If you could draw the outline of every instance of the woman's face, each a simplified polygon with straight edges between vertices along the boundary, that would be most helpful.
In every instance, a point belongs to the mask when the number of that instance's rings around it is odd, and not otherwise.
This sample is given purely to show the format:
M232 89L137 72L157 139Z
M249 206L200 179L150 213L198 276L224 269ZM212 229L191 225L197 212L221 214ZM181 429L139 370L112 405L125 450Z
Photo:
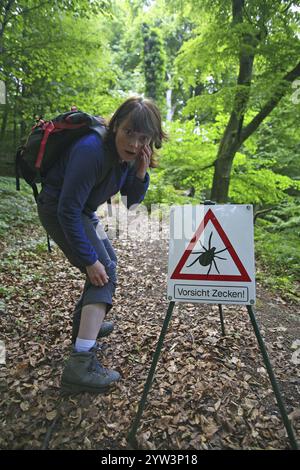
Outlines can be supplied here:
M118 153L121 160L127 162L133 161L139 156L142 149L145 145L150 145L151 137L145 134L133 131L131 127L130 119L128 118L122 122L117 129L115 139L116 148Z

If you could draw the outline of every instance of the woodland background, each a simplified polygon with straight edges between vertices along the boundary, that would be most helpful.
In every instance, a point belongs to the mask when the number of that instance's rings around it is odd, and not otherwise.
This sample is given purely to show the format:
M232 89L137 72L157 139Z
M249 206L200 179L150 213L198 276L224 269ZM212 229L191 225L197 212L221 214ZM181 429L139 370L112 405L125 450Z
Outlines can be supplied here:
M38 224L33 195L23 182L20 194L14 190L14 154L20 142L25 139L37 115L48 119L75 106L82 110L108 118L126 97L138 93L153 98L161 108L169 139L160 151L159 167L151 172L151 184L144 203L150 212L152 204L199 204L208 199L223 203L245 203L254 205L258 299L257 313L288 404L288 411L299 433L299 386L300 172L300 1L274 0L52 0L0 0L0 240L1 260L0 310L1 338L7 343L9 368L0 367L0 406L3 413L0 448L126 448L126 434L141 394L152 352L166 309L164 276L167 264L167 243L158 241L144 244L117 239L114 246L121 254L119 291L114 314L122 326L111 339L114 349L104 360L119 364L124 380L114 394L91 401L85 396L58 403L60 369L70 347L70 313L82 283L74 269L67 265L55 246L52 257L48 255L45 236ZM171 346L166 350L159 376L160 385L153 389L153 407L148 408L140 437L141 446L147 448L199 449L286 448L288 444L260 357L256 342L247 336L249 326L239 309L228 307L224 312L231 319L226 338L220 337L216 309L186 305L179 306L167 339ZM137 279L141 280L136 293L131 290ZM44 264L51 267L46 274Z
M161 151L160 167L152 173L152 183L145 203L149 208L152 203L199 203L207 199L223 202L254 204L256 214L256 253L269 270L265 280L276 289L281 289L289 296L298 297L295 281L299 280L300 260L299 221L300 167L299 117L300 113L300 70L299 1L271 0L211 0L156 0L64 0L49 2L38 0L0 0L0 78L2 82L0 106L0 170L2 175L13 175L13 156L19 144L27 135L37 115L49 118L66 110L73 104L88 112L109 117L126 96L136 93L142 93L155 99L162 111L170 139ZM2 213L1 228L6 229L5 208Z

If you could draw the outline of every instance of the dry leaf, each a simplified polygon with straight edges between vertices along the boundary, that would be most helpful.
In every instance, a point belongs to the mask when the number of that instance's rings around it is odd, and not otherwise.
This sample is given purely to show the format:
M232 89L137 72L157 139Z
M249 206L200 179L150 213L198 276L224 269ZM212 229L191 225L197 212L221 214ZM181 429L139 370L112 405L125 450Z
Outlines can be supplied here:
M51 421L55 419L57 415L57 411L56 410L52 410L54 411L51 411L47 413L46 412L46 416L47 420Z
M296 408L298 409L292 410L294 411L289 414L289 419L293 421L295 421L300 420L300 408Z
M84 446L85 448L90 450L92 447L91 442L87 436L84 438Z
M26 402L21 402L20 405L20 409L21 407L22 411L28 411L30 407L30 406L29 402L25 401Z

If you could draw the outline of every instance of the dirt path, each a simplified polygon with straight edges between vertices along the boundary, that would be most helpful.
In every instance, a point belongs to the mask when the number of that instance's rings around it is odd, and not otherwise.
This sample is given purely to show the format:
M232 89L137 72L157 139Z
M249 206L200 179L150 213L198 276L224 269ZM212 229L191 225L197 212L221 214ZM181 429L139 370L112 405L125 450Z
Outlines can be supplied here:
M119 286L110 316L116 323L115 332L104 342L105 348L99 357L105 366L117 368L122 375L122 381L109 394L97 396L82 394L74 397L60 398L59 381L64 359L69 355L72 306L79 296L83 281L75 269L68 266L56 248L50 257L42 248L43 240L28 241L24 235L1 276L2 294L0 321L2 334L7 350L7 365L0 368L2 393L0 399L1 419L0 448L5 449L35 449L45 447L52 449L128 449L126 437L136 411L168 304L166 299L167 245L166 240L137 242L130 240L116 240L114 244L119 256ZM222 338L217 305L176 304L153 385L137 436L140 448L149 449L287 449L289 445L276 402L246 310L238 306L224 306L226 336ZM266 343L273 367L298 436L300 441L300 381L297 351L292 349L295 340L300 340L300 307L292 305L258 285L257 319ZM3 245L4 255L10 257L8 247Z

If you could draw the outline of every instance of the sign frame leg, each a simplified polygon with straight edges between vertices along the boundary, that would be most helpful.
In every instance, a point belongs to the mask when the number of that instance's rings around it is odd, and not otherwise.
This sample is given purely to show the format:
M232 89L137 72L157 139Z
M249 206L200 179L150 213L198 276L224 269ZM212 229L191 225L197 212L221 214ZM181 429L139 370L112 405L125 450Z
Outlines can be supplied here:
M143 412L145 407L148 394L152 384L156 368L160 355L169 323L170 322L175 304L175 301L171 301L169 304L165 319L161 331L160 336L157 343L156 349L153 356L152 361L146 382L144 386L143 394L139 403L138 409L132 425L127 437L127 441L137 448L136 434Z
M254 331L259 345L268 374L273 389L283 422L287 432L291 447L295 450L299 450L299 446L297 441L290 421L288 417L287 411L284 404L281 393L274 374L263 339L260 332L253 309L250 305L247 305L247 308Z
M225 336L226 334L225 329L224 318L223 313L222 304L218 304L219 312L220 319L221 325L222 336Z

